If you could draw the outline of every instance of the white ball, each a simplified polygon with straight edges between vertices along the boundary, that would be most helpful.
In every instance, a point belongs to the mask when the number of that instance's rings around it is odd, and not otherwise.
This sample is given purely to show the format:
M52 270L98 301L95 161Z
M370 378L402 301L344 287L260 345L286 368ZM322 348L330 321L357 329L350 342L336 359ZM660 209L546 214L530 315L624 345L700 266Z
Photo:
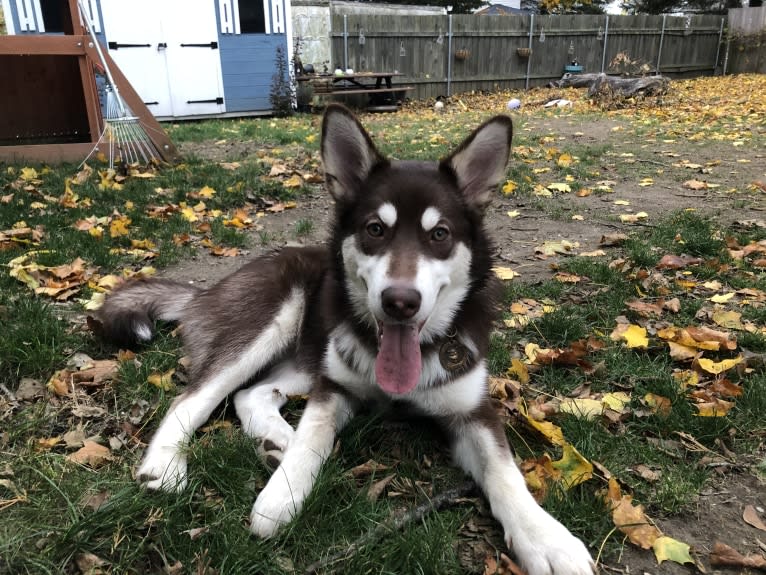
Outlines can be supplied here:
M434 110L437 112L442 112L444 108L444 103L440 101L437 101L434 105Z
M518 109L521 107L521 102L518 98L513 98L507 102L506 106L509 110Z

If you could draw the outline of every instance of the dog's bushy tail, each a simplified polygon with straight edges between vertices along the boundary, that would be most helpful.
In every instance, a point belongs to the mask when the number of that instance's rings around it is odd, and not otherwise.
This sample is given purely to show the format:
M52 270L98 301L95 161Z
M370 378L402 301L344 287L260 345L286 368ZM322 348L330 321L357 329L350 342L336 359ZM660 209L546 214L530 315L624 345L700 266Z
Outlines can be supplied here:
M132 281L117 288L107 296L103 305L89 319L90 328L99 336L114 343L127 346L151 340L154 320L177 321L182 320L184 309L201 290L190 285L163 279L152 278Z

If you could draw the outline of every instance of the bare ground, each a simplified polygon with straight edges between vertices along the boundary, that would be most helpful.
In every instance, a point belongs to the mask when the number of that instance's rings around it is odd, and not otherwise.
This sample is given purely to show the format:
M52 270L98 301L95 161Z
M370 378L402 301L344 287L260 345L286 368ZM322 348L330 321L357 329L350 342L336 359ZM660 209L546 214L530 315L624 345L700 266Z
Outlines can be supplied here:
M592 120L578 117L529 120L523 127L527 135L554 137L557 148L573 144L597 147L608 143L614 151L597 166L601 179L614 181L613 193L577 197L568 193L549 198L507 196L497 200L487 213L486 224L495 241L500 262L520 273L519 281L534 283L550 278L558 257L541 259L534 250L545 241L566 240L580 244L575 253L598 250L602 236L618 232L631 233L649 227L663 215L676 210L693 208L726 224L754 220L766 221L764 193L743 191L755 180L766 181L766 152L732 147L731 142L679 143L645 141L631 132L628 125L618 119ZM695 556L707 573L732 573L711 569L707 558L715 541L721 541L744 553L762 552L766 534L746 524L741 517L746 504L766 509L766 486L743 465L740 471L721 473L699 494L692 508L675 517L652 516L664 533L691 545ZM162 272L165 277L210 286L257 254L286 245L312 244L324 240L333 205L321 186L315 186L296 208L262 218L263 230L252 237L251 248L235 258L219 258L200 251L196 256ZM692 566L681 566L668 561L658 566L652 552L635 548L626 542L620 556L601 565L603 573L644 574L686 574L696 571ZM216 161L245 160L258 152L252 142L230 142L225 149L205 142L182 145L181 152ZM682 187L682 181L694 178L721 185L715 189L692 190ZM621 224L618 215L645 210L649 216L639 224ZM672 166L681 160L704 165L713 162L710 174ZM314 223L312 232L299 238L295 234L296 221L309 219ZM640 177L651 177L655 183L645 188L638 185ZM510 220L507 211L520 210L521 216ZM763 461L766 453L753 454L753 461ZM629 206L615 205L617 199L629 201ZM583 220L573 220L571 215L582 215ZM271 238L264 245L263 231ZM484 525L472 529L485 530Z

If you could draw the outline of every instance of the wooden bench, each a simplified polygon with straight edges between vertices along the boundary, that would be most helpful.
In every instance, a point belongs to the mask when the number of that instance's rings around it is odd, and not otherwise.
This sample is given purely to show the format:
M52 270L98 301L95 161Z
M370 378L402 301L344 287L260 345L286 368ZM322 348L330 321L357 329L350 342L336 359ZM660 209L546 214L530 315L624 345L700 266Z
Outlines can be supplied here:
M315 97L336 96L359 95L370 94L369 111L394 111L398 109L399 102L394 95L414 90L415 86L405 85L400 86L392 84L392 78L402 74L385 72L361 72L352 74L311 76L299 76L295 78L300 82L307 82L312 88Z

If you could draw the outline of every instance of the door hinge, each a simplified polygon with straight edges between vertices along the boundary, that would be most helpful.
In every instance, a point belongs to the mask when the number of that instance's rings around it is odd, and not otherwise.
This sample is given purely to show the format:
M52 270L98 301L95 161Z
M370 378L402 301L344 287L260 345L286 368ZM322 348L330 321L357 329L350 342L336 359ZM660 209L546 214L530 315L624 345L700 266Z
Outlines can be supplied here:
M108 48L111 50L116 50L120 48L132 48L147 47L151 47L151 44L136 44L128 43L108 42Z

